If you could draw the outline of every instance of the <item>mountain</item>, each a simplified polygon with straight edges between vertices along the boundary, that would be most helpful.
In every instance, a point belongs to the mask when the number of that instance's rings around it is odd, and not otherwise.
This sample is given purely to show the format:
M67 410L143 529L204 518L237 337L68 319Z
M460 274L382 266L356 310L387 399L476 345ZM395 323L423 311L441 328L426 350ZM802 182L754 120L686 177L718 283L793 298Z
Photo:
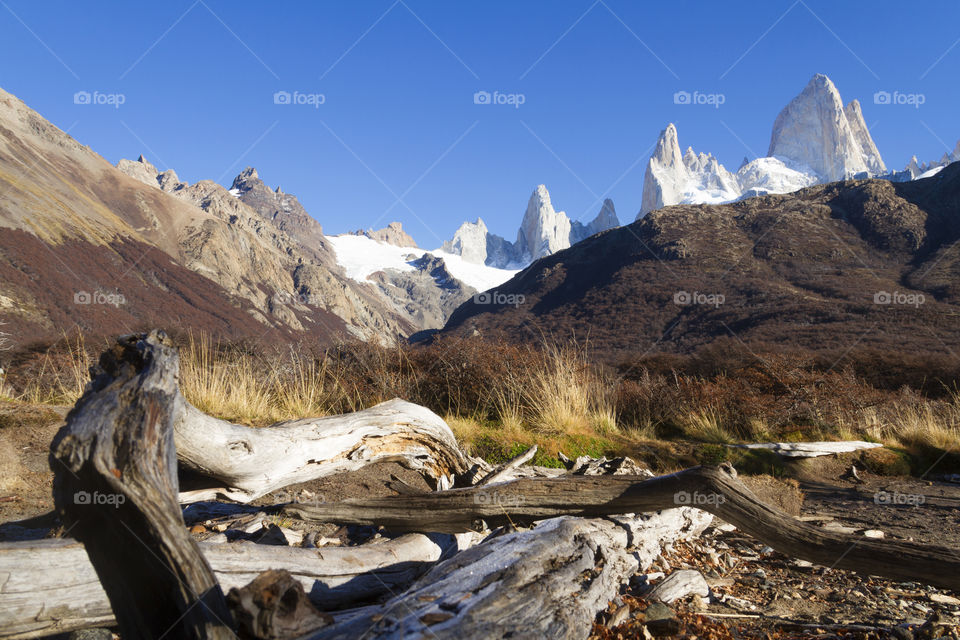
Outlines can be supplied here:
M960 139L952 152L945 152L943 156L938 160L919 164L915 154L908 163L903 172L899 172L892 178L899 181L930 177L935 174L948 165L954 162L960 161Z
M722 337L759 349L765 346L842 352L853 348L918 353L949 353L960 347L960 253L954 248L960 237L960 164L954 163L928 179L899 183L876 179L820 184L788 194L762 196L722 205L679 205L660 209L627 226L604 232L538 261L495 290L490 298L521 303L494 305L468 301L453 314L443 334L524 341L533 333L588 340L593 350L616 361L650 353L689 352Z
M612 200L605 200L600 211L592 221L585 225L577 221L571 221L564 211L555 211L547 188L541 184L536 187L530 197L515 242L508 241L502 237L489 232L483 220L478 218L475 223L465 222L455 232L453 239L444 243L442 250L462 257L467 261L502 269L523 267L540 258L552 254L596 233L619 225Z
M840 94L830 79L822 74L816 74L800 94L793 99L780 113L774 122L768 157L783 157L810 168L825 181L844 180L860 173L875 175L885 172L885 167L864 123L859 103L855 100L844 107Z
M787 193L815 184L855 177L879 176L886 172L886 168L864 122L859 102L854 100L844 106L838 90L827 76L817 73L802 91L777 116L774 122L768 156L744 162L734 175L709 154L695 154L691 147L681 156L676 127L671 123L662 131L646 168L639 218L656 209L675 204L705 204L731 202L738 199L771 193Z
M293 309L283 316L271 314L248 297L208 276L209 262L200 250L215 240L223 253L236 246L247 245L247 258L261 259L268 268L274 253L238 225L229 225L206 211L165 193L158 182L150 188L120 171L38 115L14 96L0 90L0 261L0 295L4 301L4 318L19 343L56 337L77 327L93 335L118 334L151 325L207 330L224 336L274 339L300 333L331 339L346 332L344 321L323 309L312 310L309 326L304 313Z

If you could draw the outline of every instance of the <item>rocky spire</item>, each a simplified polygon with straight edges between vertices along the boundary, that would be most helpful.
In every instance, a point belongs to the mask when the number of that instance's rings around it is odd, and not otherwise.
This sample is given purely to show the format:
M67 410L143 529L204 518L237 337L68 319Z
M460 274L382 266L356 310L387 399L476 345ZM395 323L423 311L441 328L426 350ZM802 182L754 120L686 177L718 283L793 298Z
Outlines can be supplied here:
M571 222L564 212L556 212L553 207L550 196L544 184L537 186L531 196L517 237L516 246L517 252L522 261L529 262L553 253L570 246Z
M869 172L873 175L879 175L886 172L886 167L864 121L860 104L858 100L854 99L848 103L844 109L844 113L850 126L855 139L859 145L861 154Z
M774 123L768 155L784 158L803 167L808 167L826 180L841 180L861 172L883 171L883 163L863 122L859 103L853 102L845 109L838 91L830 79L822 74L816 74L801 93L797 96L780 112Z
M646 169L640 216L644 215L650 211L678 202L683 186L689 177L689 170L683 160L679 147L677 129L671 122L660 134ZM692 148L689 152L692 160L693 155Z

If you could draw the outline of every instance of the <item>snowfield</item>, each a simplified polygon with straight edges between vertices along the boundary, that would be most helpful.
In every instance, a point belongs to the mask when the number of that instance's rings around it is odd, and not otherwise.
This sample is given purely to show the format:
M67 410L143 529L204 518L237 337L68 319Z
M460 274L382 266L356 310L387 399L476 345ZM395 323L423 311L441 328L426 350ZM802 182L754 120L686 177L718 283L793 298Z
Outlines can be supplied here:
M410 263L427 253L443 259L449 272L463 283L480 291L485 291L500 285L512 278L518 270L502 269L466 262L461 256L438 250L427 251L414 247L399 247L374 240L364 236L348 235L328 236L336 253L338 262L345 270L348 277L356 281L365 282L371 274L384 269L395 269L399 271L412 271L416 269Z

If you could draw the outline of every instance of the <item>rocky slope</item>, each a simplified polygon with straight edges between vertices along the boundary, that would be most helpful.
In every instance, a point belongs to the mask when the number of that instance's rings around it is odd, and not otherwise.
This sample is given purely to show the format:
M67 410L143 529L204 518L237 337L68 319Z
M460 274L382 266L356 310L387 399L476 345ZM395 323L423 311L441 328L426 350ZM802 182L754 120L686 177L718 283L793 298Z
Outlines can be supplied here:
M564 211L555 211L547 188L541 183L531 195L514 243L490 232L481 218L474 223L466 222L456 231L453 239L444 243L443 250L462 257L471 262L501 269L517 268L525 266L542 257L550 255L596 233L619 226L613 203L610 199L604 201L600 211L592 221L585 225L577 221L571 221Z
M208 180L192 185L181 182L173 171L158 172L147 160L121 161L116 169L9 94L0 92L0 214L0 269L6 274L0 286L5 318L21 341L62 334L76 324L93 333L112 334L151 324L202 329L229 336L271 340L313 335L329 341L354 336L385 341L420 329L372 286L355 283L342 273L318 223L304 213L295 198L264 187L252 170L240 175L234 193Z
M748 344L828 350L873 348L921 353L949 353L960 348L960 327L952 320L960 310L960 254L951 250L960 237L960 164L952 164L932 178L904 183L881 180L864 180L816 185L788 195L769 195L723 205L680 205L663 208L628 226L607 231L535 263L495 291L504 300L523 300L523 304L481 305L469 301L454 313L444 333L527 340L531 332L590 340L593 349L619 359L659 352L689 352L722 336Z

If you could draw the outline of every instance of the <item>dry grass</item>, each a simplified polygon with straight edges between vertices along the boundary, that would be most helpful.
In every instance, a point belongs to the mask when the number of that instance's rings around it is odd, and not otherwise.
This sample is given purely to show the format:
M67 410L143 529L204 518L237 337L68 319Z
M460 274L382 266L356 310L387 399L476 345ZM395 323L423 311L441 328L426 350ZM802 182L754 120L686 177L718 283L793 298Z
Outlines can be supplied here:
M255 426L304 417L352 412L397 396L425 406L445 417L462 445L505 456L518 448L538 443L546 454L634 453L673 440L720 445L748 441L832 439L866 439L913 451L960 450L960 393L941 392L936 398L912 388L897 391L875 387L847 369L823 371L811 358L776 354L762 358L693 358L686 370L674 360L663 366L622 366L622 373L592 361L586 346L546 344L538 348L485 343L479 340L440 342L428 348L390 347L359 343L312 351L298 346L267 353L215 342L203 335L184 337L181 347L181 388L189 401L211 415ZM35 404L72 404L79 396L87 379L87 370L97 352L78 335L8 373L6 384L16 387L15 398Z

